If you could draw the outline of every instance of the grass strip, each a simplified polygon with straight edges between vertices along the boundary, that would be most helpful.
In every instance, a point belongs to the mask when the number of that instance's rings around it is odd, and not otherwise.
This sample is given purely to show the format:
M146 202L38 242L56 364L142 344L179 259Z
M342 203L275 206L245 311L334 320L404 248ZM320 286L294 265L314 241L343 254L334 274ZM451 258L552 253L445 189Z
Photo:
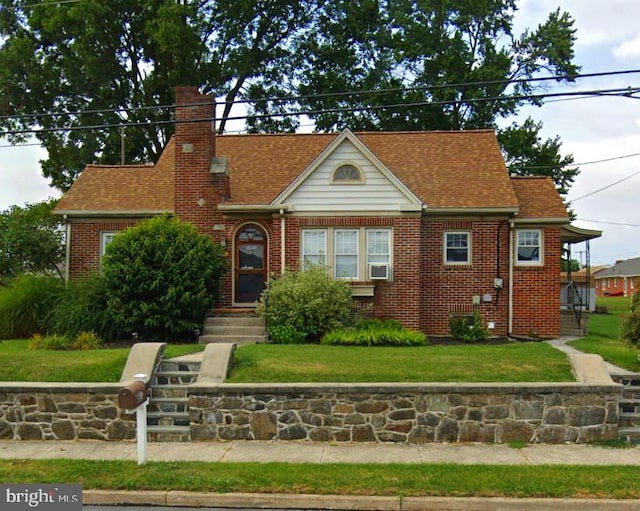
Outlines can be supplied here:
M0 342L0 381L74 382L115 382L119 381L129 353L130 348L104 349L77 351L32 350L28 349L29 339L9 340ZM202 350L205 345L189 344L167 345L165 353L168 358L197 351Z
M517 466L432 464L428 465L388 464L328 464L151 462L139 467L134 461L98 461L56 459L52 460L0 460L0 480L4 483L81 483L85 489L138 490L175 490L228 493L233 492L310 494L327 494L397 496L450 496L568 498L640 498L640 488L637 483L638 466L585 466L561 465Z
M235 353L234 366L227 381L232 383L351 382L564 382L575 381L566 355L545 343L531 342L499 345L471 345L404 347L359 347L304 345L278 345L258 344L241 346Z

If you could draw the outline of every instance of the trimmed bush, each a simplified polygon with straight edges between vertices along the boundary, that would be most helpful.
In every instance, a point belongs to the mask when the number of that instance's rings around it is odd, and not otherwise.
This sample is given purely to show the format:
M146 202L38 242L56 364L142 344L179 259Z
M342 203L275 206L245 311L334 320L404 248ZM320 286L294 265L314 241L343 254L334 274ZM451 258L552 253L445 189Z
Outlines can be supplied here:
M352 301L350 285L346 281L331 278L323 265L310 265L307 269L296 272L288 272L271 280L267 289L262 295L258 305L258 313L265 317L273 342L317 342L326 331L339 327L352 321Z
M47 329L47 319L57 304L64 290L65 285L62 279L55 277L27 275L22 275L11 281L8 286L0 288L0 339L15 339L29 337L36 333L45 333Z
M201 328L206 311L212 307L224 266L223 249L206 236L200 235L193 225L168 217L156 217L118 234L107 247L103 262L103 275L109 314L120 331L128 333L137 332L142 339L175 340L191 336L194 329Z
M100 348L102 344L102 340L95 332L91 331L87 332L81 332L77 335L72 344L71 349L76 350L89 350L96 349Z
M413 330L402 328L401 324L394 320L388 320L384 321L376 320L366 320L357 327L336 329L326 333L322 338L321 343L327 345L362 346L416 346L428 344L428 338L424 333Z

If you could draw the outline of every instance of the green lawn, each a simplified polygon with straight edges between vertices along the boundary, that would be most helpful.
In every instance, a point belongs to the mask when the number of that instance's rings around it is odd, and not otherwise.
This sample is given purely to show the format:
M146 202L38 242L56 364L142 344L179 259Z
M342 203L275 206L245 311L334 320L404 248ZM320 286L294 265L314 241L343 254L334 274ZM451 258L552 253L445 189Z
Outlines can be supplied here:
M600 355L607 361L623 368L633 371L640 372L640 363L638 359L640 349L631 345L620 337L620 326L623 314L629 310L629 298L621 297L604 297L598 299L597 304L604 307L608 310L608 314L592 314L589 320L589 335L578 340L568 343L579 350Z
M505 345L472 345L405 347L358 347L303 345L277 345L261 344L241 346L236 352L234 365L228 382L399 382L523 382L542 381L547 382L574 381L568 360L564 354L544 343L514 343Z
M329 464L153 462L140 466L131 461L55 460L0 460L0 481L15 483L52 483L73 482L82 484L85 489L138 490L184 490L202 492L253 492L258 493L375 495L408 496L450 496L590 498L640 498L640 487L638 483L638 468L634 466L512 466L429 464L412 465L398 464Z
M54 382L118 382L129 353L129 348L111 349L103 349L83 351L65 351L31 350L28 347L29 340L8 340L0 342L0 381L31 381ZM203 349L203 345L186 344L184 345L169 345L166 349L167 356L171 357Z

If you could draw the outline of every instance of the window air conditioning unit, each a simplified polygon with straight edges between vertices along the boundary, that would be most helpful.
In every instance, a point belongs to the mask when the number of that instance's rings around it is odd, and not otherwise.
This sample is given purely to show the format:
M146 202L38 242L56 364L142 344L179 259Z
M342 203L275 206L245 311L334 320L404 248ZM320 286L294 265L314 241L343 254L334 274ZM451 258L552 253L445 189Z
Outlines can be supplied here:
M389 264L369 264L369 280L389 280Z

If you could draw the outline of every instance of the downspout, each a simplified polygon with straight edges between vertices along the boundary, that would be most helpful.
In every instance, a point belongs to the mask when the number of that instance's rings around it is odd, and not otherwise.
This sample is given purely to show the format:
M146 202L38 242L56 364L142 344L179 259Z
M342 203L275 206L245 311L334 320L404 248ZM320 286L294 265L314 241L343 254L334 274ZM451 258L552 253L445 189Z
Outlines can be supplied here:
M510 219L509 224L509 278L508 303L508 334L510 337L513 333L513 291L514 283L513 279L514 275L514 221Z
M70 267L71 245L71 225L66 214L63 217L65 221L65 271L64 278L66 283L70 282L69 281L70 275Z
M285 239L286 227L285 220L284 209L280 209L280 226L281 248L281 274L285 274L286 256L286 244Z

